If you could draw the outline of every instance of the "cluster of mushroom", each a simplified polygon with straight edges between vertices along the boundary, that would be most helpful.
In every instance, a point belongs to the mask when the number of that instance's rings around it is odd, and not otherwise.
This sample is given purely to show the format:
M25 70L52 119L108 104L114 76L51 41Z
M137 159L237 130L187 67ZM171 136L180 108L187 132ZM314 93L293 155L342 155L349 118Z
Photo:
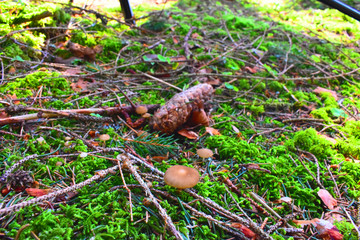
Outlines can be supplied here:
M193 187L199 182L200 178L199 172L195 169L190 167L178 165L171 166L165 173L164 177L164 181L167 185L180 189L192 188ZM198 149L197 154L202 158L208 158L212 156L213 152L209 149Z
M148 110L146 106L138 105L140 106L137 106L135 110L137 114L141 115L144 118L148 118L152 116L148 113Z

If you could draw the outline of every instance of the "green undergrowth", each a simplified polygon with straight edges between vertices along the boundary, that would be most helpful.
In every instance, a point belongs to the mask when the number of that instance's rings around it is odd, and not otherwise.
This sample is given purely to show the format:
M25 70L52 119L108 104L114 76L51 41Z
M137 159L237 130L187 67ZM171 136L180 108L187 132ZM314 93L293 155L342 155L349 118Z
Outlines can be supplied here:
M357 120L360 93L357 72L346 74L359 66L359 23L333 10L325 9L311 1L311 7L296 6L289 1L275 5L266 5L258 1L210 2L183 0L164 7L152 8L149 16L150 7L142 5L134 9L139 28L131 28L110 17L105 25L93 12L81 15L73 9L51 4L28 4L22 1L1 3L0 36L20 29L16 34L0 39L0 47L4 73L12 77L14 68L19 77L6 79L0 87L1 97L0 107L6 107L5 99L36 108L61 109L103 108L128 103L116 87L121 87L135 104L163 104L175 94L174 87L185 89L202 82L214 81L215 95L211 103L211 126L222 135L208 136L204 127L193 128L200 136L198 140L189 140L175 133L169 136L150 131L148 124L141 128L146 132L138 135L115 118L111 123L84 122L63 118L53 120L1 126L0 130L20 134L26 133L26 139L8 133L0 138L4 143L0 152L0 169L4 171L26 155L39 154L38 158L27 161L21 168L30 172L43 188L60 189L86 180L115 164L120 151L107 152L95 157L91 145L112 148L131 148L163 173L171 166L179 164L197 168L201 173L201 181L193 188L196 192L238 215L242 214L239 205L253 220L261 223L266 216L256 210L248 199L234 192L229 193L224 180L229 179L240 192L249 197L251 191L263 197L266 203L283 217L295 212L289 205L276 203L281 197L290 197L298 208L304 211L298 219L321 218L327 209L317 194L320 187L315 178L319 170L319 181L335 197L335 187L340 186L342 200L358 204L360 175L360 125ZM128 191L119 185L124 184L118 172L39 206L28 206L5 218L6 224L0 223L0 233L13 238L23 229L18 239L32 239L32 233L43 239L175 239L167 229L157 209L148 200L134 176L124 169L124 181L131 186L131 204ZM174 200L160 194L155 195L185 239L230 239L232 235L202 217L196 217L182 204L191 202L191 206L224 222L232 221L186 193L165 185L161 178L149 177L153 172L139 163L138 170L150 185L177 198ZM66 46L59 47L68 40L92 48L102 45L103 51L96 54L96 61L76 60L68 64L75 69L75 76L68 77L62 65L50 65L56 57L67 58L73 56ZM27 200L28 195L12 191L0 198L1 204L11 198L11 205ZM352 225L344 221L335 224L347 239L356 239ZM67 34L61 30L29 30L30 28L68 26L70 19L76 27ZM211 159L201 159L195 153L199 147L208 147L216 153ZM169 81L173 86L160 85L157 80L143 77L140 73L146 73ZM274 239L285 239L289 236L281 230L273 232ZM42 54L45 47L53 56L46 60ZM99 139L99 134L108 134L111 139L105 142ZM110 8L104 15L118 14L118 8ZM78 81L84 82L81 90L74 87ZM277 223L274 219L269 218L266 227ZM315 92L316 87L327 88L326 92ZM36 19L44 11L49 17ZM39 64L30 68L29 60ZM40 64L43 59L47 63L46 68ZM200 76L204 73L215 74L211 76ZM70 133L84 137L85 141ZM335 178L329 177L329 170ZM40 101L35 97L45 97ZM135 120L140 116L130 116Z

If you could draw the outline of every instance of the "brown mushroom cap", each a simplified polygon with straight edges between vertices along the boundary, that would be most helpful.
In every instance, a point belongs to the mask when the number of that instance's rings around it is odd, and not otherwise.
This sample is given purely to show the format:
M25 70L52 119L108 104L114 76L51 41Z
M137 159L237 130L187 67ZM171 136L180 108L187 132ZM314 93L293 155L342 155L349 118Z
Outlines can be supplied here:
M99 136L99 139L102 141L108 141L110 138L111 137L107 134L103 134Z
M140 115L147 113L148 110L147 107L143 106L137 106L136 109L136 113Z
M152 115L148 113L145 113L141 115L143 116L141 117L146 118L150 118L151 116Z
M213 156L213 151L209 149L205 148L201 149L198 149L197 151L197 155L198 153L199 157L204 158L208 158Z
M176 165L171 167L165 172L164 179L165 183L170 186L180 189L190 188L195 186L199 181L200 177L199 173L196 169L184 166L178 165Z

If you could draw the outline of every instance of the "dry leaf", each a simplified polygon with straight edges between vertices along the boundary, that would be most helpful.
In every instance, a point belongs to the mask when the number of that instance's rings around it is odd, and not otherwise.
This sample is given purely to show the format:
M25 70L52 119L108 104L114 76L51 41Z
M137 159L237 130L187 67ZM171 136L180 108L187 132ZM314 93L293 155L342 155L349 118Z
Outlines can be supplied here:
M195 111L195 109L191 114L191 116L189 120L188 121L189 124L193 126L199 125L208 126L209 124L209 119L204 110L205 109L199 109L199 111Z
M245 69L246 70L253 74L256 73L257 73L258 69L258 67L256 67L256 66L252 68L248 66L246 66Z
M179 134L189 139L197 139L199 137L198 134L192 131L190 131L186 129L182 129L178 131L178 135Z
M69 41L68 43L68 47L74 56L85 59L86 60L94 61L96 56L96 54L101 52L103 47L99 45L98 45L93 48L88 47L80 45L80 44Z
M336 199L333 198L328 191L324 189L320 189L317 193L318 195L324 203L330 210L334 209L334 208L337 204L337 203Z
M28 195L32 196L37 197L41 196L46 195L52 191L52 189L45 189L31 188L27 188L25 189Z
M71 88L76 92L83 92L88 91L88 87L90 84L90 82L86 81L84 81L84 80L80 78L77 82L74 82L70 84Z
M236 134L240 133L240 131L236 126L232 125L231 126L235 133L238 133Z
M320 87L318 87L314 89L313 92L319 94L323 92L327 92L331 94L335 99L336 101L338 100L337 93L335 91L327 89Z
M288 203L290 203L288 204L292 203L293 199L289 197L283 197L279 199L274 201L274 203L285 203L283 202Z
M231 227L238 229L247 237L250 238L256 237L257 235L255 233L245 226L239 223L235 222L233 223L231 223Z
M211 136L216 135L221 135L221 134L217 129L210 127L205 127L207 134L208 132Z
M201 39L201 36L197 33L193 33L191 36L192 38L197 39Z
M9 117L5 111L0 111L0 119Z
M168 160L168 156L154 156L150 157L153 158L151 159L157 162L161 162L167 160Z
M8 74L15 74L16 72L16 71L15 67L11 66L8 71Z
M318 219L306 220L299 220L293 219L295 220L292 220L296 225L305 226L305 225L314 224L318 221Z
M19 100L15 100L13 99L17 99L17 97L15 93L11 95L9 94L7 94L8 97L14 101L11 102L16 105L21 103L20 102Z
M324 240L342 240L343 238L343 236L339 231L336 226L335 226L331 223L328 221L321 219L317 219L316 223L315 221L315 226L319 233L318 237Z
M332 223L333 224L335 222L340 222L346 219L344 217L341 213L342 213L342 209L339 207L337 207L332 210L334 211L330 211L326 213L325 214L325 215L324 219Z
M173 39L174 44L178 44L179 42L179 40L175 37L171 38Z
M69 68L64 71L60 72L63 73L61 74L65 76L68 75L78 75L82 73L83 71L80 70L82 69L75 67L73 68Z

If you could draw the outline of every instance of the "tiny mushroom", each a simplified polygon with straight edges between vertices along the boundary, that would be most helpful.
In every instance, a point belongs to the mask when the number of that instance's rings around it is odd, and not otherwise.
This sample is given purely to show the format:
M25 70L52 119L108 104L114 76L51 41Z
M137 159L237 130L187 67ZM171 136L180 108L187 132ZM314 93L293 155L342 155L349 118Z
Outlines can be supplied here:
M151 114L147 113L145 113L141 116L144 118L150 118L151 116Z
M180 189L190 188L195 186L199 181L200 177L199 173L196 169L184 166L178 165L176 165L171 167L165 172L164 179L165 183L170 186Z
M198 149L197 152L198 156L202 158L209 158L213 156L213 151L209 149L205 148L201 148L203 149Z
M140 106L142 105L138 106L137 106L135 111L136 111L137 114L142 115L146 113L147 113L148 110L146 106Z
M104 145L106 144L104 143L110 139L110 136L107 134L103 134L99 136L99 140L103 142L103 146Z
M107 134L103 134L99 136L99 140L104 141L108 141L110 138L111 137Z

